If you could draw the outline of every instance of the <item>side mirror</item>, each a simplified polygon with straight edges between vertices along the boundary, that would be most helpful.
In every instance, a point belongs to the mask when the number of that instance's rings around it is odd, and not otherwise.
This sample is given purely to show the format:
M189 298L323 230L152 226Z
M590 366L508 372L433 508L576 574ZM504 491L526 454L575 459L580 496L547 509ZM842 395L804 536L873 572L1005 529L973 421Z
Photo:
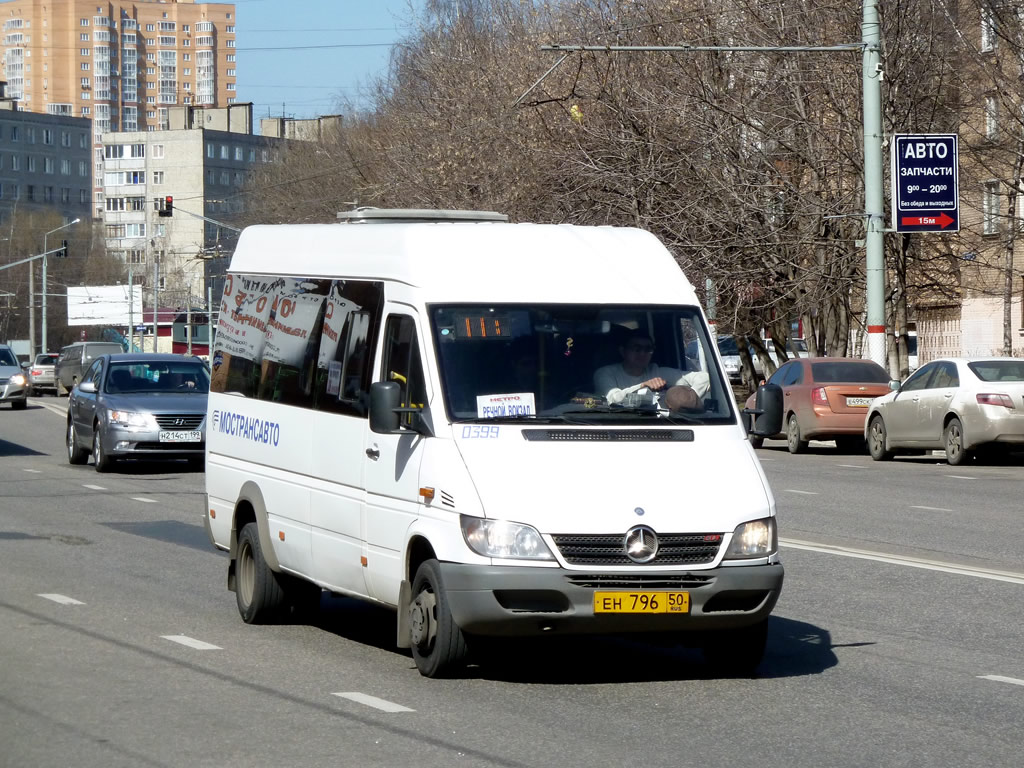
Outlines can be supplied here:
M83 393L95 393L97 390L96 385L94 381L86 381L84 382L80 382L77 386L78 390Z
M755 417L748 433L761 437L770 437L781 432L783 415L783 393L781 387L775 384L764 384L757 389L754 409L745 409L743 413Z
M899 380L894 379L889 381L889 390L896 392L900 391L902 385Z
M394 382L374 382L370 388L370 403L369 416L370 428L372 432L382 434L396 433L400 431L400 417L397 409L400 407L400 386Z

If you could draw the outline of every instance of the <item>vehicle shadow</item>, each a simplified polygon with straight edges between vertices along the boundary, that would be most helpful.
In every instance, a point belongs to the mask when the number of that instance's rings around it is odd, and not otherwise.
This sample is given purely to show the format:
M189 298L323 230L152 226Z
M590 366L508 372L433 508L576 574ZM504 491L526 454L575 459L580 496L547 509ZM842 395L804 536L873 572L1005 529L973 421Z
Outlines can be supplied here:
M0 457L27 456L40 456L47 455L46 453L34 450L22 445L5 440L0 439Z
M120 459L109 472L113 474L132 476L142 476L162 474L202 474L205 470L203 466L198 464L192 465L186 460L165 460L161 461L138 459Z
M700 650L681 644L676 636L569 636L491 640L472 639L470 664L461 676L465 678L528 684L595 684L716 679L722 676L706 664ZM768 645L756 678L787 678L819 674L838 663L829 632L821 627L779 616L769 618ZM412 666L410 651L395 647L396 620L394 611L357 600L324 594L318 612L306 616L296 615L285 623L308 624L348 640L406 657Z

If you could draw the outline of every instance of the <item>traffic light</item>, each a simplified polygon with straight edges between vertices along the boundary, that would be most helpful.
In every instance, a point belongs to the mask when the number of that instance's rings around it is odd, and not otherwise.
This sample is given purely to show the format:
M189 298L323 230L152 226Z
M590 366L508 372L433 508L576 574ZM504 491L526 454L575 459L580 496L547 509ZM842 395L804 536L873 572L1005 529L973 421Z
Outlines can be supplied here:
M160 208L158 214L161 217L169 217L173 215L173 197L169 195L164 198L163 204Z
M58 258L67 258L68 254L68 240L64 239L61 247L55 255Z

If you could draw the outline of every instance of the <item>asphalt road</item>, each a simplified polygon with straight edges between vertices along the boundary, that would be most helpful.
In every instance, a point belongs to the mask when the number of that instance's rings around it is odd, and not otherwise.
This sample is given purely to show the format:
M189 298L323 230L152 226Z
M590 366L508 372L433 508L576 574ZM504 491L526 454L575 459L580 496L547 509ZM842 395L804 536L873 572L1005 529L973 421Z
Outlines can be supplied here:
M0 412L0 766L587 766L1018 766L1024 742L1024 570L1019 543L1024 466L947 467L938 456L881 463L815 446L809 455L791 456L779 442L758 451L778 501L786 586L771 622L768 654L756 679L714 679L695 650L628 639L519 643L493 655L459 681L428 680L419 676L408 653L394 649L394 614L346 600L326 598L314 622L252 627L242 624L226 584L226 557L212 549L201 526L203 474L180 466L136 466L108 476L67 464L63 450L63 399L39 398L24 412Z

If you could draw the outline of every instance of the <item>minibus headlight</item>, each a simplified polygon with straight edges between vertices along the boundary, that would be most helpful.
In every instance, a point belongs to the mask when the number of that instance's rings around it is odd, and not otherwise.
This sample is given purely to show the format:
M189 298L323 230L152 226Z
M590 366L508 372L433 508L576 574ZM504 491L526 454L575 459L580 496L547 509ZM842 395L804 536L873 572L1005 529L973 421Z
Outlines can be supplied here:
M461 516L460 520L464 538L468 546L476 553L486 557L508 559L552 560L553 556L537 530L531 526L500 520L494 520L465 516Z
M731 542L725 556L726 559L761 558L774 553L777 549L777 531L774 517L747 522L740 525L735 529Z
M24 385L26 382L25 376L19 373L14 375L10 377L10 383L17 385Z

